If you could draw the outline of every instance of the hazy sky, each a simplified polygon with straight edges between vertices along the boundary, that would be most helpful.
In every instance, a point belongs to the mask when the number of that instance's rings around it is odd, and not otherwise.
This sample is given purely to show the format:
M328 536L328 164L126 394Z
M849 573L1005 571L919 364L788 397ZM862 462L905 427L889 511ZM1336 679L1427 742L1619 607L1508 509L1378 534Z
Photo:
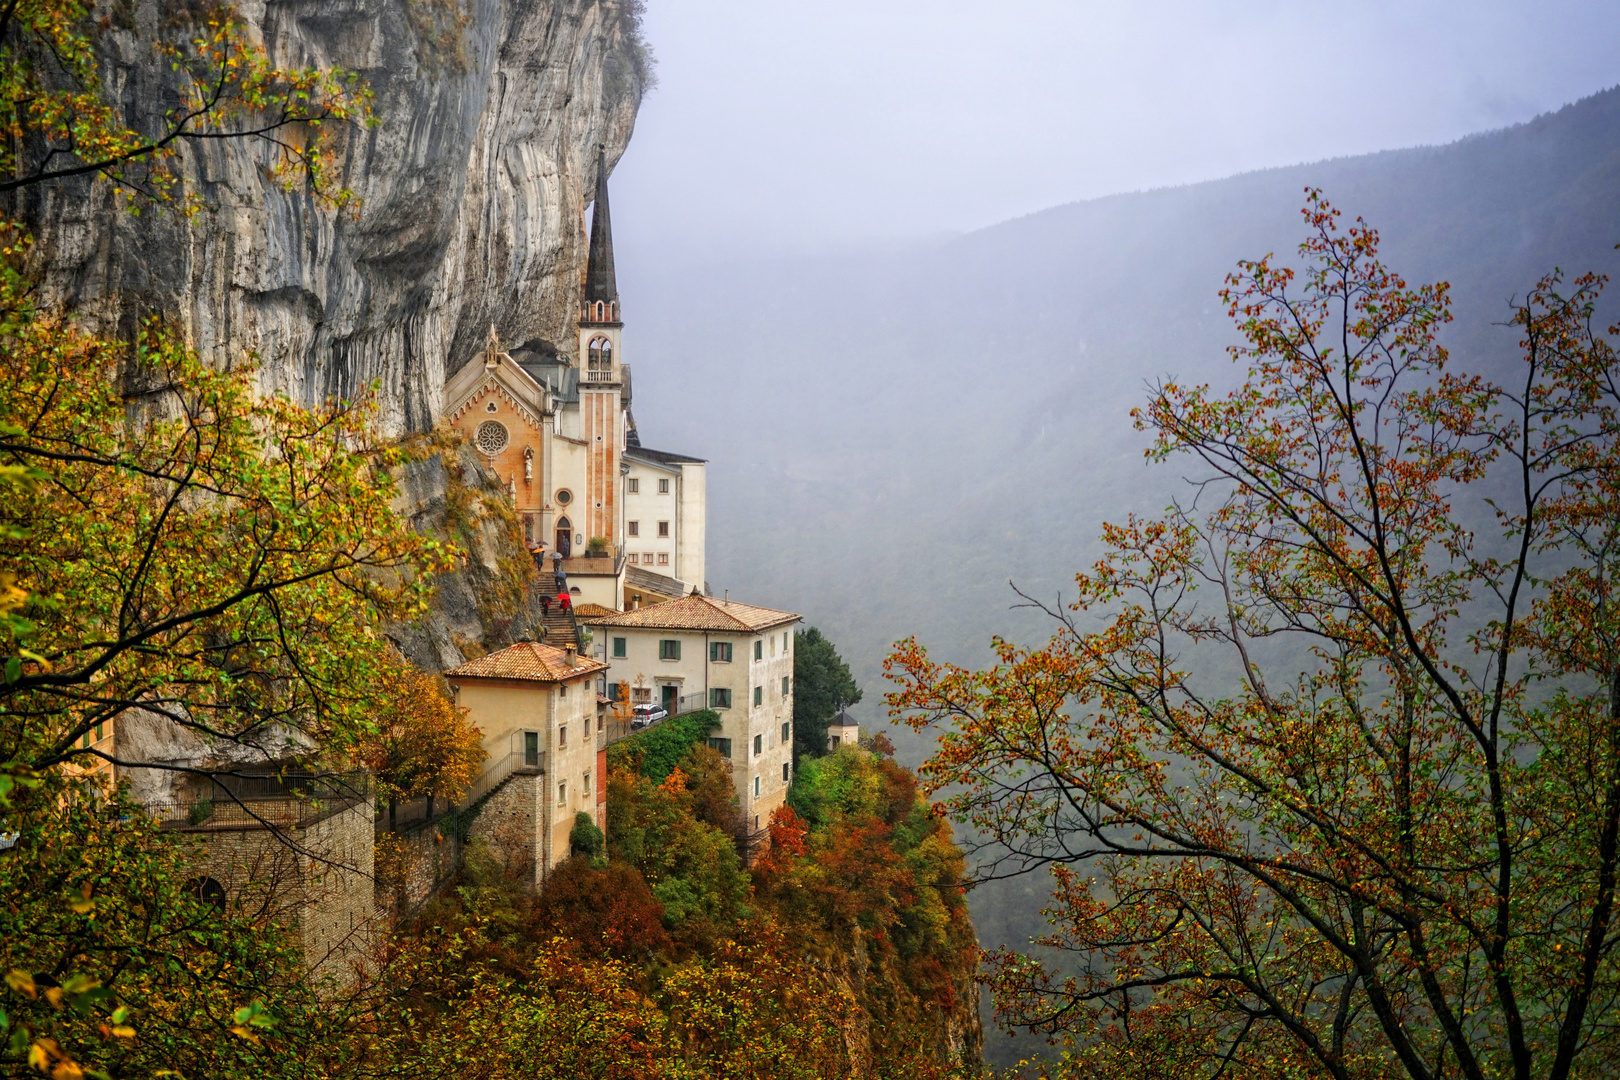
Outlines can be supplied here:
M614 177L615 232L633 249L668 256L740 248L759 252L852 244L975 228L1074 199L1214 178L1245 170L1452 139L1523 120L1620 82L1620 3L1615 0L1353 0L1334 3L1296 0L647 0L646 31L658 60L659 84L642 107L635 136Z

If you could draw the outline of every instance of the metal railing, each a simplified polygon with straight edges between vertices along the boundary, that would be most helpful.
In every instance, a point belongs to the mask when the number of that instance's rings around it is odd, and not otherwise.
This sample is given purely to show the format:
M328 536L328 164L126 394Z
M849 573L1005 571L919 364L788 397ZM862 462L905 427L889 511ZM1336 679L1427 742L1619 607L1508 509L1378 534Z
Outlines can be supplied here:
M633 734L630 724L629 719L618 719L610 715L605 721L603 729L596 733L596 749L601 751Z
M219 829L224 828L285 828L306 826L368 801L371 794L369 778L363 775L345 776L302 774L214 777L206 788L177 793L171 798L144 803L145 811L165 828Z
M513 774L541 774L545 772L546 751L530 752L519 750L495 758L479 777L475 779L465 795L456 802L461 806L470 806L487 795Z

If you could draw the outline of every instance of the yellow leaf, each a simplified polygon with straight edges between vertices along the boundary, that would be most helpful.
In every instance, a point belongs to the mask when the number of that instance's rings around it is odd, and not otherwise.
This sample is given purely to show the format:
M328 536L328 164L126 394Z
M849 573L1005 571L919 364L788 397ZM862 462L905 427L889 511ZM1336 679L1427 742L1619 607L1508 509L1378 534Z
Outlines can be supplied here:
M23 995L32 1000L37 999L37 989L31 974L21 969L11 969L5 977L6 984L15 992Z

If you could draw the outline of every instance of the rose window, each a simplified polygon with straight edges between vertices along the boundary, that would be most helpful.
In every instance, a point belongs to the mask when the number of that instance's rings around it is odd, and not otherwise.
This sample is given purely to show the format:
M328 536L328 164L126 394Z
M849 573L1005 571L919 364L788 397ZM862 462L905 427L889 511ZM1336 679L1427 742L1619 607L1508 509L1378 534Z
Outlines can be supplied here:
M509 441L508 429L499 421L489 420L478 425L475 436L475 443L482 452L489 456L494 456L506 447Z

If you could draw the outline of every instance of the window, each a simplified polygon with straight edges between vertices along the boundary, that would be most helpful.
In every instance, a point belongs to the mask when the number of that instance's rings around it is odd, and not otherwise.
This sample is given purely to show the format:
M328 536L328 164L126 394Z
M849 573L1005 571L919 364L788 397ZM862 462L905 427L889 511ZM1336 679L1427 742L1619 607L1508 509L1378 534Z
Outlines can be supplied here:
M523 733L523 747L524 765L528 767L537 767L539 763L539 732L528 731Z
M790 723L783 723L781 726L781 742L785 745L789 743L791 736Z
M561 505L568 505L572 499L571 491L567 489L559 489L555 495L555 501ZM566 524L566 518L559 522L559 527L564 527Z
M509 433L505 425L496 420L486 420L480 424L476 430L474 440L479 450L488 456L493 457L505 448L509 442Z
M790 779L790 764L785 762L782 764L782 780L784 784L788 783Z
M639 521L634 520L627 522L627 532L628 536L635 537L639 537Z
M781 679L781 695L785 698L790 694L790 676L783 676Z
M783 650L785 654L790 650L790 632L783 632Z
M670 480L666 478L661 478L658 482L658 492L661 494L668 494L670 491Z
M710 662L731 662L733 657L733 646L731 642L710 642Z
M753 688L753 703L756 707L763 704L763 685L758 685Z
M599 337L592 340L588 347L587 377L603 380L611 378L612 360L612 344L608 339ZM606 312L598 308L598 322Z
M586 799L589 800L592 792L591 781L593 775L589 772L585 772L583 777L581 790Z
M651 690L647 687L636 687L632 689L632 703L651 703Z
M639 478L627 478L627 493L639 493Z
M761 778L757 774L754 778L753 787L754 789L753 793L755 797L759 797L761 794ZM758 817L756 815L756 830L757 828Z
M712 737L708 739L708 746L715 750L722 756L729 759L732 755L732 744L729 738Z
M755 640L753 644L754 646L754 660L758 661L763 659L763 642L759 640Z
M658 536L661 538L668 538L670 535L670 523L667 521L660 521L658 524Z
M726 688L710 688L710 699L709 704L711 708L720 709L731 707L731 690Z
M565 748L567 745L567 726L562 724L559 728L559 733L558 744L559 748Z
M659 643L659 659L667 661L679 661L681 657L681 641L677 639L661 639Z
M558 690L559 698L566 698L568 688L566 683L560 685Z
M566 781L558 783L558 805L566 805Z
M669 561L669 557L667 553L659 553L658 560L659 565L668 565Z
M613 658L623 659L627 657L627 637L614 637L612 640L612 654Z
M756 734L753 738L753 752L756 757L763 753L763 735Z

